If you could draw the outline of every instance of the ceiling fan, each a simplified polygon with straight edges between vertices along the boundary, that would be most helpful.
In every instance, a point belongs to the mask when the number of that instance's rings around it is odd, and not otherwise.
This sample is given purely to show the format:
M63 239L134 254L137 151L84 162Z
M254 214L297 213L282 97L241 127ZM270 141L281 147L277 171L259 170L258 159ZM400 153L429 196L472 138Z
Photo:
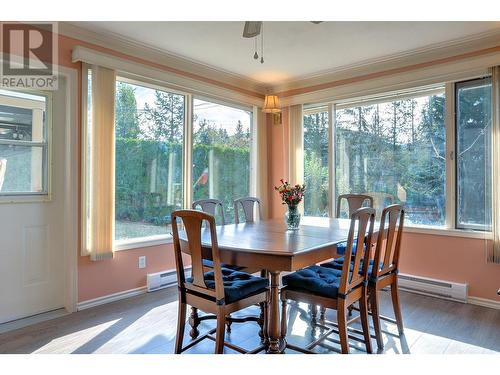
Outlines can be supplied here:
M246 21L244 26L243 33L243 37L246 38L252 38L258 36L261 32L263 22L261 21ZM324 22L322 21L308 21L314 24L318 24Z
M261 35L261 49L260 62L262 63L264 62L263 53L264 36L263 25L263 21L246 21L244 25L243 34L242 36L245 38L255 38L255 51L253 57L255 60L259 60L259 55L257 51L257 36ZM324 21L308 21L317 25Z

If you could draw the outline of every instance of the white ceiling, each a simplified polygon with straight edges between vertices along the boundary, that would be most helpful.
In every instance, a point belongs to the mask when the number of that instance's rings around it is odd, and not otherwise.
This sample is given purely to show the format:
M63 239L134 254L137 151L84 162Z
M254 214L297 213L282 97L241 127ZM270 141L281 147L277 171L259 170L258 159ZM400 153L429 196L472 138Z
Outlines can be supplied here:
M242 38L243 22L123 22L74 22L78 26L96 32L117 36L221 70L241 75L267 85L272 85L295 80L372 60L403 53L500 29L500 22L325 22L318 24L307 22L264 22L264 65L253 59L254 47L254 40Z

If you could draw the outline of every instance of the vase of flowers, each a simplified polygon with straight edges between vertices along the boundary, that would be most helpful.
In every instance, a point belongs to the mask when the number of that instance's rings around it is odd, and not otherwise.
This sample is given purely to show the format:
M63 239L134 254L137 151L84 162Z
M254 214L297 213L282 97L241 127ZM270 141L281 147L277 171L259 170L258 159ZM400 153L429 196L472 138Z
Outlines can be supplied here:
M292 185L282 179L280 179L281 185L274 188L276 189L280 195L282 200L282 204L286 204L288 206L288 210L285 215L285 221L288 230L298 230L300 223L301 215L298 209L298 205L302 200L304 196L305 186L300 184Z

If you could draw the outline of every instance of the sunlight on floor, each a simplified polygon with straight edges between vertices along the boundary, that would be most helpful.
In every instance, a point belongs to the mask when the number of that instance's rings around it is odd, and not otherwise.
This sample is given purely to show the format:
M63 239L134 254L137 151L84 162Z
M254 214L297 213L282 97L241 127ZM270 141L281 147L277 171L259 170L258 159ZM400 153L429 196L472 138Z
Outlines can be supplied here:
M33 352L34 354L47 352L56 353L69 353L78 349L81 345L83 336L87 342L93 339L120 321L122 319L116 319L78 331L57 338L52 340L48 343Z
M499 354L496 351L477 345L466 342L450 337L441 336L436 334L429 333L424 330L413 329L407 326L405 328L404 335L399 336L396 325L382 321L381 324L384 347L383 352L386 354L466 354ZM321 333L317 328L314 333L311 329L309 308L307 304L301 303L298 305L290 306L288 313L288 337L294 340L302 337L311 337L310 342ZM335 322L336 318L333 312L327 309L327 320ZM363 351L364 348L352 340L349 342L355 347L360 347ZM360 329L359 322L353 322L355 328ZM376 352L376 341L372 337L372 343ZM370 324L372 336L374 333L372 324ZM314 351L323 351L318 346ZM332 335L331 338L336 338L336 335Z

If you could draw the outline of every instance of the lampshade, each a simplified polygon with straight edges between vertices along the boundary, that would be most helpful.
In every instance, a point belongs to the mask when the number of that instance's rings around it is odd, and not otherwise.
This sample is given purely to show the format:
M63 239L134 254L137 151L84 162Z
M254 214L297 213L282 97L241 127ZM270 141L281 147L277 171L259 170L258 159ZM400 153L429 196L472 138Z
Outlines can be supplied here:
M279 100L278 96L274 95L266 95L264 105L262 111L266 113L280 113L281 111Z

